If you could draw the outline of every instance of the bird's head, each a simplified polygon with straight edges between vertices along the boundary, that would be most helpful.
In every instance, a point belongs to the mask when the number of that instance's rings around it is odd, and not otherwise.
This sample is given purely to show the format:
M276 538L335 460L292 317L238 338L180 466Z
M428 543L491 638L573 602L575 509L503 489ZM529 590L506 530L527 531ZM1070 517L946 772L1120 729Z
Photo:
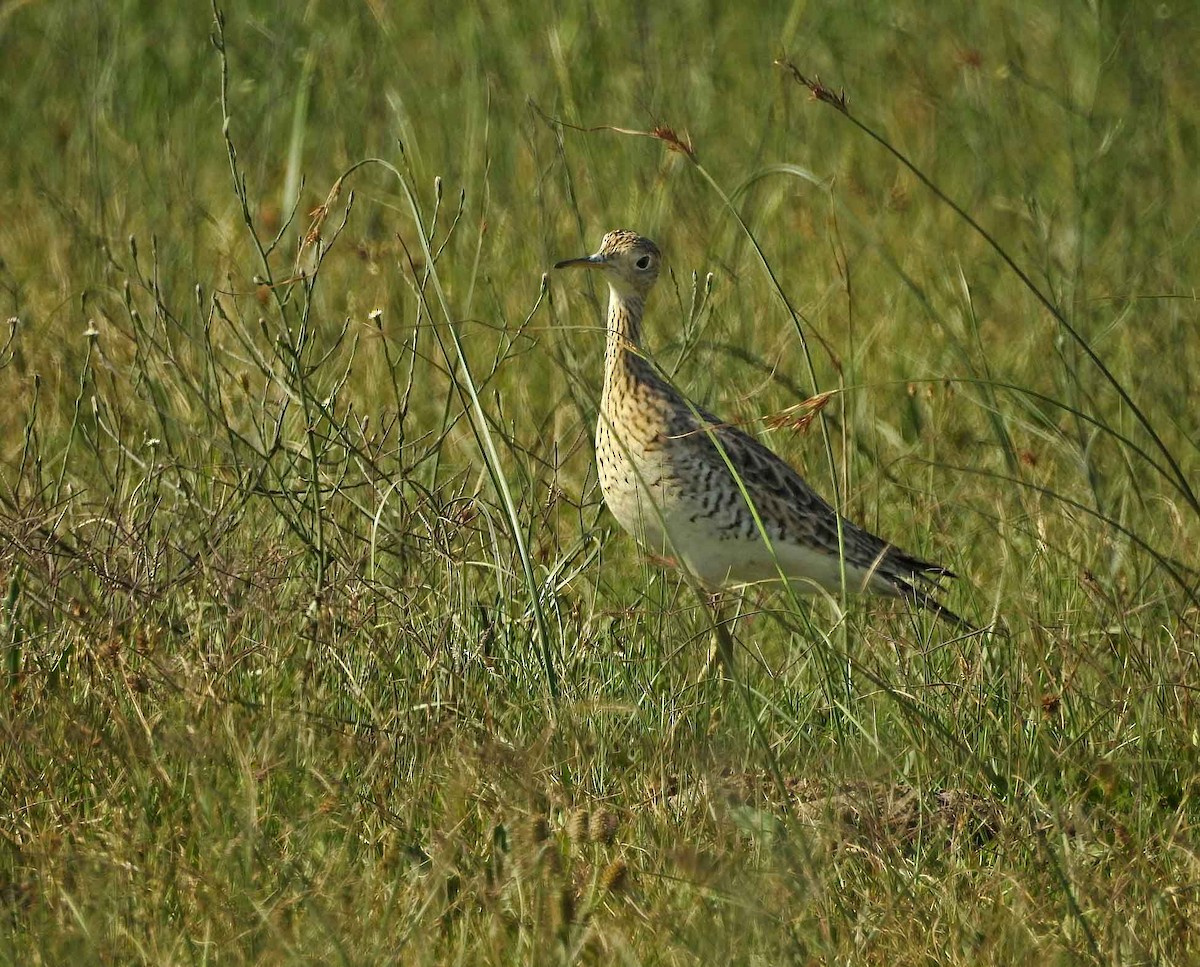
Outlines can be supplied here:
M628 230L614 230L605 235L597 252L593 255L563 260L555 264L555 268L582 267L602 269L609 284L622 295L633 295L644 299L657 280L661 262L661 252L653 241Z

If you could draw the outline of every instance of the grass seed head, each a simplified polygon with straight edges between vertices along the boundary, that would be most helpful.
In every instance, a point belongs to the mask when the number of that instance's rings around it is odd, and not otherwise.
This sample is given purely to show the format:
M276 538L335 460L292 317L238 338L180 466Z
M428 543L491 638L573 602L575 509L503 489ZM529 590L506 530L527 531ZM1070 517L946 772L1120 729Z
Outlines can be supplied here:
M539 845L547 841L550 835L550 830L549 825L545 817L539 816L531 820L529 826L529 840L532 845Z
M622 858L617 858L608 864L603 871L599 881L601 892L610 895L619 895L628 885L629 872L627 862Z
M565 933L575 921L576 905L576 898L573 888L564 884L555 896L552 911L554 930L561 935Z
M591 814L588 826L588 838L594 843L611 844L615 838L618 827L617 816L605 806Z
M567 824L567 834L572 843L577 846L581 846L589 840L590 818L589 811L584 807L579 807L572 811Z

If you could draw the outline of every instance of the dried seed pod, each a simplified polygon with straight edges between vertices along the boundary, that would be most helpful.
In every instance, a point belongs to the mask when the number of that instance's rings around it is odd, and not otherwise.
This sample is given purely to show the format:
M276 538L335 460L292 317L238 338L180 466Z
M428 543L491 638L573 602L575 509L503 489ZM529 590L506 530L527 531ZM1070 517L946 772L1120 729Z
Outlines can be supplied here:
M518 828L520 832L514 839L512 856L522 874L528 874L544 867L547 860L552 862L557 851L553 847L550 841L550 829L548 823L544 817L539 816L523 820Z
M582 846L589 838L589 826L590 820L589 811L584 807L579 807L572 811L567 824L567 833L572 843L577 847Z
M599 883L602 892L613 895L621 893L628 884L628 863L622 858L617 858L608 864L602 873Z
M591 842L596 843L611 844L615 838L618 826L617 816L605 806L591 814L588 829L588 836Z
M555 895L552 910L553 925L556 932L564 935L574 922L576 909L576 899L573 889L569 886L564 885Z

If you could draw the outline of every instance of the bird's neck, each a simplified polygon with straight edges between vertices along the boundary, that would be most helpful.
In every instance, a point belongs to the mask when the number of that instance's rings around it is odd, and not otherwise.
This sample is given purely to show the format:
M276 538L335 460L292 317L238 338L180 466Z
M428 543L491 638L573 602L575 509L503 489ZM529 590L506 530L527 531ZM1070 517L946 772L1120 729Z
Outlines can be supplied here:
M604 390L607 395L612 391L617 381L629 377L631 366L636 368L637 363L645 364L640 347L642 317L644 309L644 300L642 296L621 292L611 287L607 321L607 334L605 364L605 381Z

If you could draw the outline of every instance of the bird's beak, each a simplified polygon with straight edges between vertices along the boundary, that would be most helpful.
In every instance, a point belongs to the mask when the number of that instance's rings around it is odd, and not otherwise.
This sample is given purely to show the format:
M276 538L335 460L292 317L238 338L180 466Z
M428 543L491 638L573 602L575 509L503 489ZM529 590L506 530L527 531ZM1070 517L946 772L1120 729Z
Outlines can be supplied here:
M586 256L562 260L554 264L554 269L559 269L571 267L590 267L601 266L606 263L606 259L600 254Z

